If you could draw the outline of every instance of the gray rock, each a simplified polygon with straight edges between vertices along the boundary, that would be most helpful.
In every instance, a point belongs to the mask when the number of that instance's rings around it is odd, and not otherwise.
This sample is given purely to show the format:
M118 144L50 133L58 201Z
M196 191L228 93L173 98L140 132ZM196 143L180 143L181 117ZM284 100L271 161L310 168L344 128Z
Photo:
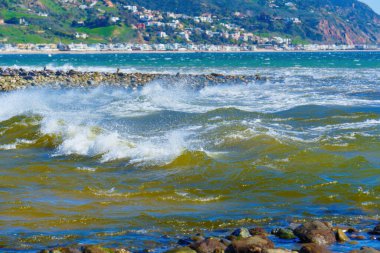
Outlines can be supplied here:
M246 228L240 228L235 230L234 230L231 235L242 238L246 238L251 236L251 235L248 229Z
M209 238L199 242L197 242L190 245L190 248L194 250L198 253L210 253L223 252L226 250L227 246L218 239L216 238Z
M323 222L319 221L313 221L302 224L294 230L294 234L304 243L315 243L320 245L329 244L336 242L336 238L332 228L330 224L328 223Z
M273 249L274 245L272 241L264 236L263 236L258 235L254 236L233 241L230 247L234 253L261 253L263 250L268 249Z

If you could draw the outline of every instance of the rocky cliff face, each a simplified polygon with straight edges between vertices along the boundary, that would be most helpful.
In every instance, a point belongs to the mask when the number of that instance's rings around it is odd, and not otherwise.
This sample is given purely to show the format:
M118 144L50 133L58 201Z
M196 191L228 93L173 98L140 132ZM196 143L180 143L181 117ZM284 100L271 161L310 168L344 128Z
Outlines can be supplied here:
M341 1L346 3L335 3L334 0L328 0L332 1L322 6L317 6L320 10L319 22L317 28L317 29L322 35L322 40L327 42L351 44L380 43L380 17L364 4L353 0Z
M357 44L361 44L370 43L373 41L379 41L379 38L375 35L371 36L371 34L367 34L359 30L354 30L349 26L343 23L338 24L334 24L325 19L321 19L318 25L318 29L322 35L324 41L331 43L341 43L350 45Z

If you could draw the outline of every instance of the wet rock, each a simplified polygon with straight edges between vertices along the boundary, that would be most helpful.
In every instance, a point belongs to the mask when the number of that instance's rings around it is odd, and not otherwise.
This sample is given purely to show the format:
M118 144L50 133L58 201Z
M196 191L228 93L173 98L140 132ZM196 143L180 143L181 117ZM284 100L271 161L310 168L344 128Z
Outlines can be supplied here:
M271 231L271 234L276 235L278 238L283 239L295 239L296 237L293 232L292 230L283 228L276 228Z
M217 253L223 252L225 251L227 247L220 239L214 238L209 238L200 242L194 243L190 245L190 248L194 250L198 253Z
M358 233L359 231L355 228L350 227L350 228L347 229L347 233Z
M68 71L61 71L63 70L54 71L46 69L39 71L26 71L22 69L12 69L9 68L0 70L0 90L7 91L29 86L33 82L37 85L55 84L57 83L71 87L78 86L82 87L95 85L98 84L104 84L117 86L121 85L134 88L137 87L142 86L154 80L165 80L171 83L175 83L180 79L186 81L194 87L204 87L209 85L213 85L225 83L240 83L254 80L256 76L247 76L241 75L237 76L233 75L214 74L199 74L201 75L183 74L174 75L166 74L160 74L138 73L129 74L118 72L114 73L92 72L81 72L72 69ZM16 84L13 86L8 84Z
M195 253L197 252L189 247L179 247L181 248L175 248L167 251L164 253Z
M20 77L24 77L28 75L28 73L27 72L22 70L22 72L20 69L19 75Z
M297 223L290 223L288 227L290 228L288 229L291 229L293 231L298 227L303 224Z
M72 76L77 74L77 72L76 71L71 69L71 70L68 71L67 74L68 75Z
M231 251L237 253L260 253L267 249L273 249L274 245L272 241L264 236L263 236L258 235L250 237L241 239L233 241L230 247Z
M248 229L246 228L238 228L240 229L235 229L237 230L233 231L231 235L235 236L239 238L246 238L251 236L251 235Z
M88 246L84 246L83 249L83 253L114 253L114 251L109 249L104 248L100 246L92 245Z
M226 239L231 240L229 241L233 241L239 239L237 236L232 235L228 235L227 237L226 235Z
M191 244L192 243L194 242L189 238L184 238L186 239L179 239L177 243L178 244L182 246L186 246Z
M267 235L267 233L264 228L258 227L254 227L256 228L249 229L250 234L253 235Z
M285 249L265 249L261 252L264 253L298 253L295 251L293 251Z
M364 247L360 248L360 250L355 250L349 252L351 253L380 253L380 251L376 249L369 247Z
M129 250L125 249L114 249L113 252L116 253L131 253Z
M196 235L192 237L191 236L191 240L194 242L200 242L206 239L202 236L200 235Z
M370 234L375 235L380 235L380 224L378 224L373 230L369 232Z
M300 250L299 253L331 253L331 251L327 249L324 245L320 245L315 243L311 243L309 244L303 245Z
M223 238L222 237L221 241L223 244L227 246L227 247L231 245L232 242L230 240Z
M354 235L350 235L350 238L354 240L364 240L368 239L364 236L362 235L352 234Z
M46 249L39 252L41 253L81 253L81 251L79 249L71 247L59 247L61 248L56 248L48 250L49 249Z
M295 229L294 234L304 243L315 243L320 245L329 244L336 242L336 238L332 228L331 224L325 222L317 221L312 221L303 224Z
M34 77L29 75L27 76L25 76L24 79L27 80L34 80Z
M337 229L336 234L336 240L339 242L345 242L350 240L348 236L344 233L342 229Z

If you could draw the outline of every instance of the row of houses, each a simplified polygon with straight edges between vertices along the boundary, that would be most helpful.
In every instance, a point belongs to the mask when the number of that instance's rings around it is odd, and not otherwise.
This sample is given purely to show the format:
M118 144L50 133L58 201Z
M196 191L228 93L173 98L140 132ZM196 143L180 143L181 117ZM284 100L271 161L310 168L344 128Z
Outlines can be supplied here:
M122 7L129 11L136 19L139 23L133 25L133 28L138 30L146 37L157 36L160 38L168 38L166 33L170 30L175 30L174 35L184 39L189 42L193 41L193 35L203 34L210 38L215 37L221 39L231 39L237 41L242 41L247 42L260 40L261 38L251 32L246 30L233 22L209 13L204 13L198 16L191 16L184 14L180 14L172 12L163 12L149 9L135 5L126 5ZM298 25L303 22L297 17L270 17L286 22L290 22ZM239 18L245 18L246 16L238 11L232 14ZM289 39L283 38L281 43L290 44ZM152 30L146 28L155 28L153 31L160 30L160 33L156 34L152 34Z
M310 51L343 50L380 50L380 45L319 45L315 44L309 45L290 45L284 46L267 43L255 45L221 45L199 44L194 44L190 43L184 44L177 43L159 44L137 44L125 43L105 44L99 43L93 44L77 43L73 43L65 45L60 43L58 44L33 44L27 43L25 44L0 44L0 52L20 52L24 51L45 52L73 51L74 52L95 52L100 51L134 52L165 51L214 52L236 52L268 50L281 51Z

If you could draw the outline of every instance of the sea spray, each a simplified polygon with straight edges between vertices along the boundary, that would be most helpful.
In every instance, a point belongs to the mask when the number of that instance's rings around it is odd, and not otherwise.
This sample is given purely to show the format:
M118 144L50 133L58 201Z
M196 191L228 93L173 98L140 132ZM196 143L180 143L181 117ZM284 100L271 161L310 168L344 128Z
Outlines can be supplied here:
M120 243L133 249L141 250L148 248L160 252L184 237L200 232L217 237L232 228L262 226L269 230L276 226L288 227L291 222L299 223L316 217L331 221L338 225L353 225L363 230L375 227L380 207L380 193L378 172L380 147L379 72L373 54L359 56L362 66L352 66L351 56L332 54L321 60L314 54L294 54L305 63L292 59L286 64L272 54L253 59L229 58L230 67L224 65L226 55L214 56L216 62L201 62L187 68L172 62L174 80L155 80L135 89L112 86L70 88L64 87L29 88L0 94L0 202L1 246L25 252L34 252L48 246L101 243L110 247ZM185 73L189 71L238 74L259 72L269 78L263 82L222 83L198 86L187 80L176 79L176 72ZM55 59L54 66L62 67L60 60L70 56L55 56L41 62L39 56L23 61L24 65L43 67ZM104 64L82 56L73 65L91 69ZM347 243L333 245L333 251L344 252L357 247ZM125 61L129 56L107 67L121 67L121 72L132 67ZM292 249L298 246L294 243L276 241L276 245ZM135 69L150 68L159 73L166 66L139 66ZM364 240L356 246L374 246L379 241ZM181 55L184 65L195 56ZM258 64L268 57L270 65L266 68ZM334 67L328 67L329 60L335 62ZM109 56L97 56L97 61ZM302 66L294 67L295 61Z

